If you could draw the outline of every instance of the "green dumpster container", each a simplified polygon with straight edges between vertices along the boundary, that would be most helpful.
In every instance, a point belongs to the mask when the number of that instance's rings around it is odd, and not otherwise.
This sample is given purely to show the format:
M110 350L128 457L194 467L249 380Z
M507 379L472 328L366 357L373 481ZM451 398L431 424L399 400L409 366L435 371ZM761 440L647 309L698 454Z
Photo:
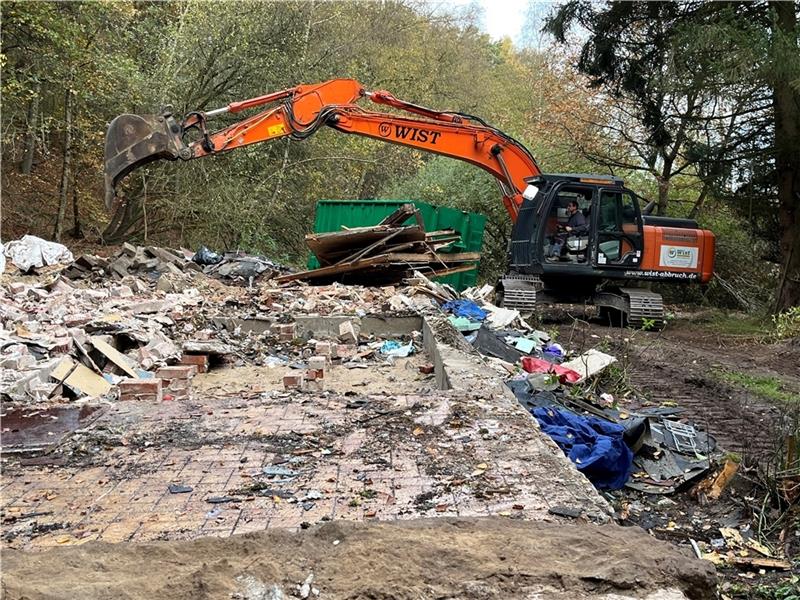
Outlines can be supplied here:
M486 217L477 213L470 213L447 207L437 207L420 201L402 200L319 200L316 207L314 233L340 231L342 227L366 227L375 225L404 204L413 203L419 210L427 231L453 229L460 233L461 240L452 244L444 252L481 252ZM449 284L460 291L476 284L477 269L438 278L438 281ZM316 258L311 254L308 263L308 269L318 268L319 264ZM412 217L407 224L414 222Z

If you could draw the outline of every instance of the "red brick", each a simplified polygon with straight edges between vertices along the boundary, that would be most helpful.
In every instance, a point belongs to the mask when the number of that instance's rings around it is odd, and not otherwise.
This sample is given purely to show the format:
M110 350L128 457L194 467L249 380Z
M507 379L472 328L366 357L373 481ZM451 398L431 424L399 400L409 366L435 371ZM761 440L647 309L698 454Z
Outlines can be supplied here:
M351 357L354 353L356 348L355 346L349 346L345 344L337 344L334 349L334 356L341 358L347 358Z
M320 380L324 379L324 369L308 369L305 377L309 380Z
M163 398L162 379L137 379L129 378L122 380L119 384L120 396L120 400L125 401L133 400L161 402Z
M280 341L288 342L294 340L296 336L296 329L294 323L284 324L275 323L277 324L273 324L272 329L273 333L277 334Z
M315 347L315 354L327 357L330 357L332 353L332 346L330 342L317 341Z
M288 373L284 375L283 380L284 388L288 390L291 389L303 389L304 381L304 377L302 373L298 372Z
M185 365L181 366L172 366L162 367L156 371L156 377L168 380L179 379L190 379L196 375L197 371L197 367L194 365Z
M208 355L202 354L184 354L181 358L179 364L185 366L194 365L197 369L197 373L205 373L208 371L209 361Z

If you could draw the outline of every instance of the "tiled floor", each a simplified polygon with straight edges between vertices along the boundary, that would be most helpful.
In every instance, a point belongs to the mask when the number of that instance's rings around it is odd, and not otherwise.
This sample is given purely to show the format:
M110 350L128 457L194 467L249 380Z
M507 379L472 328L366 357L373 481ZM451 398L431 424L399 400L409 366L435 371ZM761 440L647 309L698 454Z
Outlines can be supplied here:
M2 486L3 545L29 549L100 539L111 542L220 536L276 528L297 528L323 520L402 519L424 516L472 516L498 514L527 519L549 519L548 509L555 505L575 507L597 517L609 510L588 482L572 468L557 448L537 431L534 420L509 398L482 399L449 392L410 396L365 396L366 405L354 408L355 396L272 393L234 396L180 403L116 403L86 431L74 436L60 451L61 465L29 466L6 460ZM276 466L290 470L289 476L268 476L263 469ZM170 484L190 487L186 493L170 493ZM208 499L225 496L234 500L214 505Z

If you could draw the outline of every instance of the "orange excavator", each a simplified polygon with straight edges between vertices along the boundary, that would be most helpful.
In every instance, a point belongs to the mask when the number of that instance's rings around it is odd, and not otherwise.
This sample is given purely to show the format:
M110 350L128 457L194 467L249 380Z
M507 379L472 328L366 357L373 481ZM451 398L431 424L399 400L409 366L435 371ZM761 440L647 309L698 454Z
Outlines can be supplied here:
M612 319L624 318L631 326L660 326L664 319L662 296L632 284L638 281L709 282L713 274L715 236L690 220L649 215L653 203L641 207L640 199L615 176L576 174L543 174L532 155L521 143L477 117L457 112L441 112L400 100L387 91L369 92L353 79L336 79L317 84L304 85L238 102L216 110L188 113L181 121L168 111L158 115L119 115L108 125L105 153L106 204L111 209L117 200L116 187L120 180L136 168L157 160L192 160L279 138L305 139L324 126L340 131L407 146L465 161L493 174L499 186L502 200L513 224L509 255L509 272L499 280L496 290L498 305L533 313L539 305L563 302L595 304ZM208 121L224 113L235 113L266 106L255 114L216 131L209 131ZM413 116L370 110L356 104L363 97Z

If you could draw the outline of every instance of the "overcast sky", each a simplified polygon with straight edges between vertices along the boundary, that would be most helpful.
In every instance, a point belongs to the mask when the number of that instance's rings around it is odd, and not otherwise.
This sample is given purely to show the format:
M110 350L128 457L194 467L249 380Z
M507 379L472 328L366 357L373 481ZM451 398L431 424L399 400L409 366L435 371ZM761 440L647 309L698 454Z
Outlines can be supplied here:
M480 7L483 17L483 28L492 38L498 40L508 36L514 43L521 46L525 40L523 38L523 26L526 22L526 14L530 7L540 20L549 12L553 4L557 4L560 0L423 0L430 3L440 5L445 11L449 5L458 11L473 5ZM528 31L528 40L538 37L535 31ZM535 28L541 27L541 23Z

